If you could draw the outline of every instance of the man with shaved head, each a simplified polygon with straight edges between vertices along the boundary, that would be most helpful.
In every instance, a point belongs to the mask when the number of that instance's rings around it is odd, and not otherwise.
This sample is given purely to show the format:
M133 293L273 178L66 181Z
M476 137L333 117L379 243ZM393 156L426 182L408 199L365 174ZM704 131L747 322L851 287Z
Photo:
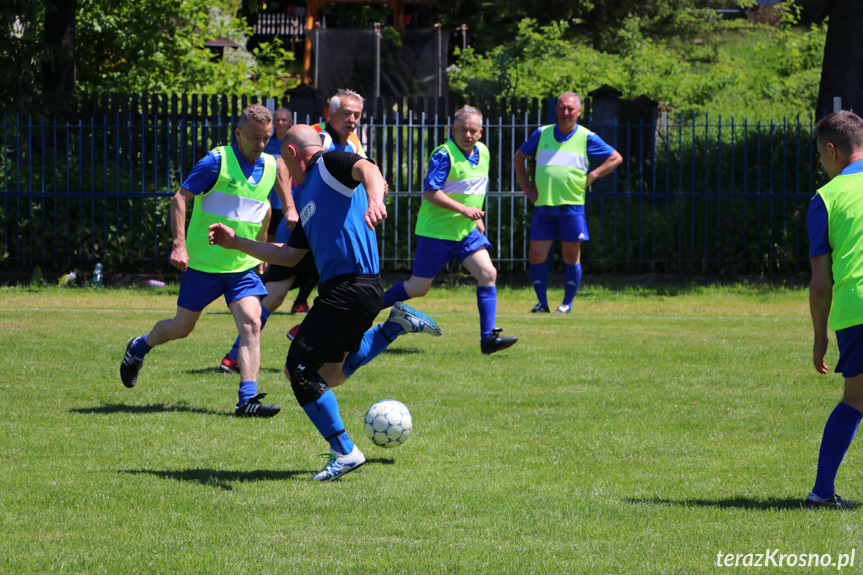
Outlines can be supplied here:
M268 262L288 266L295 265L310 250L314 255L320 278L319 295L292 342L286 361L285 371L298 402L322 436L330 443L331 457L326 467L311 479L329 482L365 464L365 456L352 442L341 419L337 401L331 388L341 384L358 369L369 362L398 337L406 333L425 333L438 337L442 333L432 318L403 304L395 304L387 321L371 329L383 302L375 227L388 216L383 202L384 182L379 169L373 162L354 153L339 151L324 152L318 133L309 125L296 125L289 130L282 141L282 158L293 179L303 186L296 197L299 220L286 244L267 244L240 237L229 227L217 222L210 227L210 243L239 251Z

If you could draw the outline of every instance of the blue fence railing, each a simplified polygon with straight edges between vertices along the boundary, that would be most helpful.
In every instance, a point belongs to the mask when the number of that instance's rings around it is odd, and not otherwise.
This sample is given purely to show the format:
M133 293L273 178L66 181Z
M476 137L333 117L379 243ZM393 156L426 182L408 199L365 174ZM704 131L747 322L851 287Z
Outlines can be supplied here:
M784 273L808 269L808 245L805 224L808 201L824 180L811 137L812 120L796 118L764 124L718 118L685 118L669 116L646 122L624 124L593 117L586 125L623 154L624 164L611 175L596 182L588 194L587 210L591 240L583 249L583 259L593 272ZM233 126L225 106L195 104L195 115L179 113L175 107L155 112L144 103L74 121L3 114L0 165L0 246L3 270L17 270L39 265L50 270L89 269L97 259L114 271L169 271L170 238L168 201L197 160L213 147L229 142ZM389 108L379 105L367 107L361 138L389 182L388 217L379 234L382 264L386 270L409 269L413 259L413 227L422 196L422 183L430 151L445 140L452 116L422 111ZM515 180L512 157L533 130L547 120L547 110L541 106L502 115L486 115L483 138L492 155L486 220L494 261L502 271L526 270L530 209ZM318 121L301 116L296 121Z

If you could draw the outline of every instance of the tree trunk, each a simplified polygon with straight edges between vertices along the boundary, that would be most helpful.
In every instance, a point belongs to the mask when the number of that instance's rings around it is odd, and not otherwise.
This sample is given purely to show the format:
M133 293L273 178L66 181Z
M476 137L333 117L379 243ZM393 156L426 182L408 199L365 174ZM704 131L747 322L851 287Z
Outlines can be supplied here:
M77 0L50 0L46 2L45 27L46 59L43 65L43 91L47 93L59 93L75 92L75 35Z
M834 98L841 98L841 109L853 111L859 115L863 115L863 3L858 0L829 0L827 7L829 19L825 47L818 101L815 117L819 118L834 111Z

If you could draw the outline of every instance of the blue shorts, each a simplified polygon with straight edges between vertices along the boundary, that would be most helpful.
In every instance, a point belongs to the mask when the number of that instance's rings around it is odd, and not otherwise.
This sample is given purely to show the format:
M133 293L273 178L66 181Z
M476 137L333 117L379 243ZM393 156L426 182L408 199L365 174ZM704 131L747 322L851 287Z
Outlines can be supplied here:
M589 241L589 235L583 205L565 205L561 206L538 206L534 208L529 239L537 241L553 241L557 239L568 242Z
M225 297L226 305L243 298L252 296L264 297L268 294L258 274L252 269L243 272L229 273L208 273L188 268L182 275L177 306L195 312L200 312L221 295Z
M412 275L416 277L429 278L435 277L449 261L456 259L460 265L470 254L482 249L490 250L491 244L487 238L475 228L468 236L461 240L444 240L417 235L417 246Z
M857 325L836 331L837 343L840 355L834 371L841 374L846 378L852 378L863 373L863 325Z

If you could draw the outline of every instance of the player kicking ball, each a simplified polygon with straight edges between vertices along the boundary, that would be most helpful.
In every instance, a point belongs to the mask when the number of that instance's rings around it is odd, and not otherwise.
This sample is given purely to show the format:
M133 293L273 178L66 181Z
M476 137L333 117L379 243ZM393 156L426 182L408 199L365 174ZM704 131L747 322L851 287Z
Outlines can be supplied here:
M298 197L299 220L287 244L266 244L237 236L232 229L221 223L210 226L209 241L214 245L238 250L273 264L293 266L311 249L320 275L319 294L291 344L286 360L285 371L298 402L319 432L330 445L331 456L324 469L311 478L318 481L331 481L362 466L367 460L346 432L332 388L346 381L355 371L375 358L398 337L407 333L424 333L438 337L442 332L432 318L403 304L395 305L387 321L372 328L383 302L383 289L379 271L378 250L375 227L388 216L383 200L384 184L380 171L373 162L356 154L340 151L324 152L317 132L308 125L296 125L289 130L282 141L282 157L292 176L303 188Z

